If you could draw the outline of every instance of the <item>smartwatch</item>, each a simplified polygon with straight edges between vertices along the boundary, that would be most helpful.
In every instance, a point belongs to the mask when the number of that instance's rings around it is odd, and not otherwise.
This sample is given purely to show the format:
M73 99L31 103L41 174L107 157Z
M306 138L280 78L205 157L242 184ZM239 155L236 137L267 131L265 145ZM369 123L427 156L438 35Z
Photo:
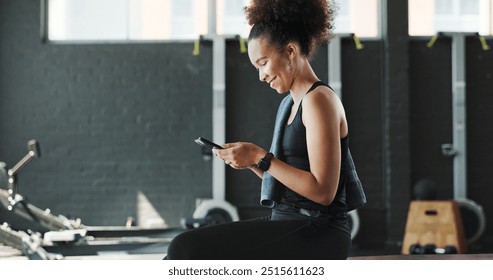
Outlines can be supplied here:
M269 168L271 164L271 161L274 156L273 154L269 152L258 162L257 167L263 171L266 172Z

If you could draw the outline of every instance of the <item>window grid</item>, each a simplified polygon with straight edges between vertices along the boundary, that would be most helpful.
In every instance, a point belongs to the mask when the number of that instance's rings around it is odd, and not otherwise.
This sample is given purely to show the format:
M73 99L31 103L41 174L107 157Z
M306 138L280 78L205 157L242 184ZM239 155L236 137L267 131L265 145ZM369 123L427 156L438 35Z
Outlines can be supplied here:
M199 36L207 33L208 18L207 11L207 0L45 0L47 4L47 39L51 41L131 41L196 40ZM493 0L409 0L409 35L414 36L430 36L440 32L478 32L482 35L492 35L493 23ZM334 0L339 9L336 15L334 33L339 34L355 33L358 37L369 38L380 38L380 16L381 0ZM251 0L216 0L216 24L218 34L247 36L250 28L244 19L243 8Z

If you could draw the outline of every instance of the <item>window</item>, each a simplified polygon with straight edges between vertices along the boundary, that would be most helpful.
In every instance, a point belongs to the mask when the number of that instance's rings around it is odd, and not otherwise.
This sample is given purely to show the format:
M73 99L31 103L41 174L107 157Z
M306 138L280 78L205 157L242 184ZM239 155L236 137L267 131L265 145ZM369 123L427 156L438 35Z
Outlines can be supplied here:
M46 7L47 25L46 36L49 41L126 41L158 40L195 40L201 35L209 33L209 18L208 11L210 3L215 3L216 13L215 22L211 23L218 34L239 35L243 37L247 37L250 27L246 24L243 9L251 0L217 0L212 2L205 0L44 0ZM332 0L338 5L339 9L335 19L335 33L354 33L360 37L374 37L379 35L378 14L379 0Z
M198 35L207 33L207 1L199 0L47 0L47 13L48 21L47 39L51 41L116 41L185 39L196 39Z
M380 36L379 27L379 4L380 0L336 0L335 2L338 7L338 11L336 15L334 32L341 34L353 33L360 37L376 37Z
M493 9L493 0L409 0L409 34L413 36L427 36L434 35L439 32L477 32L481 35L491 35L493 23L492 19Z
M217 13L218 17L217 24L218 28L217 29L218 34L236 34L241 36L245 38L248 36L249 26L247 25L243 9L250 1L248 0L221 0L217 2Z
M334 32L338 34L345 34L354 33L360 37L379 37L379 14L378 12L380 0L331 0L337 5L337 11L334 24L335 26ZM244 37L248 36L249 27L244 18L243 7L249 4L250 0L218 0L218 34L238 34Z

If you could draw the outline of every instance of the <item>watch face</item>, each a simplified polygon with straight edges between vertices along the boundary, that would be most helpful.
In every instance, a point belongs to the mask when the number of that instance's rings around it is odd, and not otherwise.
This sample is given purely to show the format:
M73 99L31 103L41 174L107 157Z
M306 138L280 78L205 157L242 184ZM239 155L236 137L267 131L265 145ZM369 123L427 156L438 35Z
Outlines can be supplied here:
M269 169L272 157L273 157L273 154L269 153L266 156L259 161L258 166L262 171L267 171Z
M260 164L258 164L260 169L264 171L268 171L267 170L269 166L269 163L267 162L263 159L258 163Z

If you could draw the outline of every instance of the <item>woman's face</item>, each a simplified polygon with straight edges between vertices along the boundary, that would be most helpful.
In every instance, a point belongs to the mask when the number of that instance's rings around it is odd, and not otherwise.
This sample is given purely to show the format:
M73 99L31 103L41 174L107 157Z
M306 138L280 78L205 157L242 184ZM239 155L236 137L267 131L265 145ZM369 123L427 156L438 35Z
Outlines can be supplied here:
M293 80L292 68L290 62L288 54L283 52L280 52L276 46L269 44L267 40L262 37L249 40L248 47L248 55L253 66L258 70L260 81L268 83L270 87L274 89L279 93L284 93L290 90Z

